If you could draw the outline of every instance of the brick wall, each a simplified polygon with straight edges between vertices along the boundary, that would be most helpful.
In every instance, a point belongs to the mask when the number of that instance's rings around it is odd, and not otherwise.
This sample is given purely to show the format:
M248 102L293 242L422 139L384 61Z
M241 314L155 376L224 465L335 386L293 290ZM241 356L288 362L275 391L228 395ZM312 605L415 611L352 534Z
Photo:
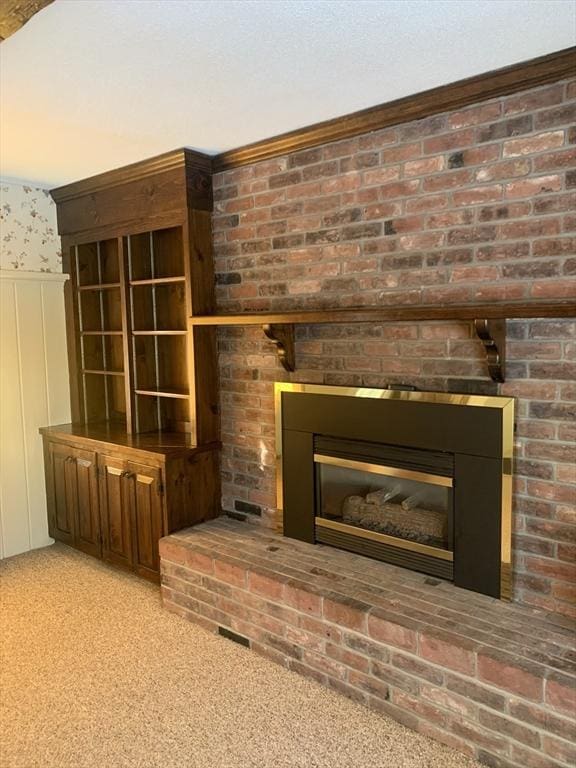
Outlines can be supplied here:
M216 209L214 227L218 306L221 311L283 310L371 305L436 304L576 297L576 80L554 84L464 109L221 173L215 176ZM488 380L482 348L468 323L421 323L307 326L297 328L295 381L348 385L383 386L392 382L412 383L423 389L514 395L517 399L516 484L514 510L515 598L524 603L575 615L576 429L576 322L536 320L509 322L507 382L499 387ZM271 382L289 378L279 366L272 346L257 329L239 327L220 331L223 445L223 505L272 523L275 497L273 397Z

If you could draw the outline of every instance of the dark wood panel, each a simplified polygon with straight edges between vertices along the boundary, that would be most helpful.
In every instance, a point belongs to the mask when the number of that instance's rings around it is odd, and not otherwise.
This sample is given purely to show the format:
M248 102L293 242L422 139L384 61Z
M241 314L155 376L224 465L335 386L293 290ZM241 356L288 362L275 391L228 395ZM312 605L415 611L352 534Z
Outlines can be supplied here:
M166 465L166 487L165 492L167 509L166 534L191 526L202 521L217 517L221 512L219 458L219 451L213 450L172 459Z
M109 189L104 189L78 197L72 197L58 204L57 209L58 231L62 234L72 234L98 227L112 227L134 218L153 220L158 209L175 211L185 217L185 178L181 168L160 174L152 179L137 180Z
M159 571L159 561L158 542L162 534L163 527L161 471L141 464L128 462L128 477L130 484L131 516L133 535L133 558L134 566L138 573L149 578L156 578Z
M576 317L576 303L559 301L555 302L529 301L530 302L453 305L436 306L432 305L422 305L391 307L366 307L343 309L298 311L278 313L261 312L224 315L214 315L194 316L189 320L193 326L223 326L279 324L314 324L360 322L369 322L374 323L394 321L472 320L478 318L551 318Z
M70 238L62 237L63 269L72 277L64 283L65 317L66 323L66 338L71 404L71 416L74 422L84 421L83 383L81 371L82 367L82 356L78 308L78 293L76 289L78 282L76 268L75 247Z
M186 275L190 292L188 299L189 315L205 314L213 311L215 306L212 225L210 212L194 210L190 208L188 212L188 255Z
M60 203L78 196L92 194L96 192L132 182L145 180L158 174L185 168L189 171L193 168L207 172L211 171L212 157L199 152L185 148L173 150L120 168L113 169L91 177L50 190L55 202Z
M53 443L49 443L46 454L47 462L47 497L49 517L49 533L55 539L69 543L73 543L74 537L74 491L70 494L70 478L69 465L73 450L69 447Z
M75 473L76 499L75 510L76 516L74 545L88 554L101 557L100 519L99 512L96 456L94 452L73 449L74 462L70 462L70 467Z
M129 486L126 478L127 464L124 460L115 458L105 455L99 455L100 495L100 511L103 540L102 552L104 559L116 564L128 567L132 567L133 559L132 528L130 514Z
M446 111L453 110L494 98L574 76L576 47L570 48L435 88L377 106L292 131L219 154L213 160L213 167L216 172L256 162L377 130L398 124L420 119Z
M214 328L198 327L192 327L192 332L189 336L189 343L191 347L189 354L193 367L191 378L195 386L191 394L191 415L195 420L194 431L199 444L212 442L219 440L220 434L219 400L216 333Z

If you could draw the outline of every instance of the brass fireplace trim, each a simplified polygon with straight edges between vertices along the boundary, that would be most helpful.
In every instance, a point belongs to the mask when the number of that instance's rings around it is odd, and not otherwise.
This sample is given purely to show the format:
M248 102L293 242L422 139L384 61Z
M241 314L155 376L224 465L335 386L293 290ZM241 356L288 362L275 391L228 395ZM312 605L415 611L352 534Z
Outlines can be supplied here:
M453 561L453 552L442 548L438 548L431 546L370 530L359 528L337 521L319 517L315 517L315 525L351 534L370 540L392 545L399 548L404 549L437 558L449 561Z
M320 454L314 454L314 462L362 471L392 477L407 479L445 487L453 487L453 479L450 477L435 475L417 471L345 459L337 457Z
M276 490L278 521L278 529L283 534L283 512L284 508L283 495L282 458L282 417L281 400L283 392L310 394L319 394L376 399L393 399L448 404L458 406L485 407L502 409L502 475L501 508L501 539L500 543L501 561L500 598L510 600L512 597L512 575L511 552L513 471L514 409L514 399L509 397L382 389L349 387L287 382L275 382L274 387L276 467Z

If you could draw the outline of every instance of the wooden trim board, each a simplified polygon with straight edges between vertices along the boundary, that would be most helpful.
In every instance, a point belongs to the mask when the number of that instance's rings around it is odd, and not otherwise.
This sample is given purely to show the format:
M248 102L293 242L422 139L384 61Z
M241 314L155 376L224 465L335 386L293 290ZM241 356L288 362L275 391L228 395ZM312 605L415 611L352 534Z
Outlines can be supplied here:
M501 96L532 88L576 75L576 46L533 59L478 75L353 113L292 131L219 154L213 158L213 171L217 172L272 158L299 150L306 149L406 122L457 109Z

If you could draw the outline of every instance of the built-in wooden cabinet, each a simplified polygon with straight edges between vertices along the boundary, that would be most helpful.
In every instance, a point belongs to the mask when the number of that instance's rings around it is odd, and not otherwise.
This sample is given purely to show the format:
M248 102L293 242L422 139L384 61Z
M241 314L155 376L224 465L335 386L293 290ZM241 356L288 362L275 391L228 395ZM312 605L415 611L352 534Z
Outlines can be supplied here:
M190 317L213 311L213 272L211 230L212 195L210 158L188 150L180 150L53 190L62 242L64 271L71 276L65 288L72 424L43 429L51 536L89 553L153 579L158 577L158 540L162 535L219 514L218 429L215 329L193 327Z
M118 429L99 425L61 425L41 429L44 442L49 528L52 537L113 564L129 569L146 578L157 580L159 568L158 538L220 514L218 446L212 445L191 448L186 434L165 434L154 432L130 436Z

